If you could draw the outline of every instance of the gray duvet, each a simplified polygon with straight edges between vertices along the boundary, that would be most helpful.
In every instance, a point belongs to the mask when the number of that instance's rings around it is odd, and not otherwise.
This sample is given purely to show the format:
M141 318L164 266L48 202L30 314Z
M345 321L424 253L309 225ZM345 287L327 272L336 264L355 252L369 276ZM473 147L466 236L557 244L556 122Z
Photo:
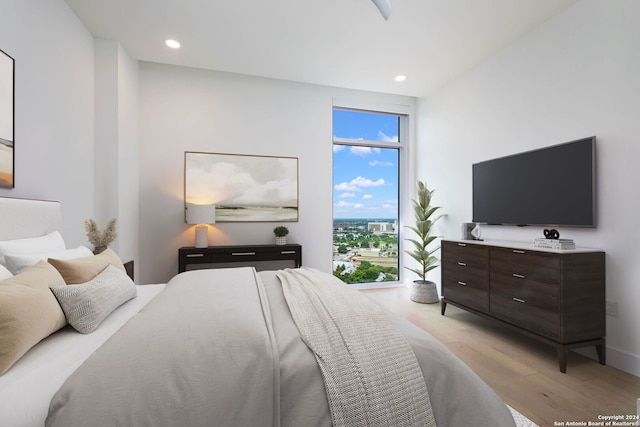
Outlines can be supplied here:
M191 271L178 275L170 281L166 289L88 359L65 383L52 400L46 425L51 427L102 426L224 426L241 427L279 426L296 427L331 426L331 416L321 373L313 354L301 339L274 272L262 272L258 275L252 268ZM481 379L430 335L395 315L389 314L391 320L406 337L416 356L427 386L437 426L513 426L514 422L507 407Z

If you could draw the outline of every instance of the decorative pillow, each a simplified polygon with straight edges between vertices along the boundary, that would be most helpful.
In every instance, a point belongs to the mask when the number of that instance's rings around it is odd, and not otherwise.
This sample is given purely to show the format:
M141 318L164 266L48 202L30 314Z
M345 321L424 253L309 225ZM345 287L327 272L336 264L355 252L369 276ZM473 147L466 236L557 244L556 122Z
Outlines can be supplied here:
M0 375L5 372L34 345L57 330L66 325L64 314L56 299L49 290L49 285L64 285L64 280L54 267L45 262L41 261L27 271L0 282Z
M30 238L0 241L0 264L5 265L5 254L11 254L15 255L34 254L48 252L62 251L66 249L65 243L62 237L58 231L55 231L44 236Z
M7 268L2 265L0 265L0 280L4 280L4 279L12 277L13 275Z
M64 277L65 281L68 285L75 284L81 284L87 282L104 270L107 266L112 265L120 269L121 271L126 273L123 263L115 252L108 248L98 255L70 260L65 260L49 258L48 262L54 266L60 273Z
M78 286L51 286L50 288L60 304L68 322L80 333L87 334L94 331L110 313L127 301L135 297L137 292L134 282L123 272L113 265L109 265L93 279Z
M49 252L36 254L20 255L7 254L5 257L6 267L14 274L21 273L41 260L45 261L49 258L63 259L64 260L75 259L84 257L93 256L92 252L88 247L80 246L74 249L68 249L61 251Z

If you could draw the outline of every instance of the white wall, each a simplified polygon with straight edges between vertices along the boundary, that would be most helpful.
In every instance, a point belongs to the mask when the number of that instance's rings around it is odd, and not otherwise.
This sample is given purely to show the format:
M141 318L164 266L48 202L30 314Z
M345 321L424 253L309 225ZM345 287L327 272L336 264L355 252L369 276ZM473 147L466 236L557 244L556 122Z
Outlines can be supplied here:
M191 151L299 157L299 222L286 223L290 230L288 241L303 245L303 264L326 271L332 270L332 101L334 97L379 105L392 104L413 105L413 98L366 93L203 70L140 62L140 185L141 216L140 225L140 281L145 283L166 281L177 272L178 247L193 245L193 227L184 223L183 193L184 179L184 151ZM210 244L269 244L274 242L273 229L277 223L218 223L210 229Z
M94 214L94 39L62 0L3 0L0 15L0 48L15 58L15 189L0 189L0 197L16 197L60 200L63 207L63 233L68 245L73 247L86 243L83 221Z
M111 40L96 39L95 44L96 78L95 77L96 115L95 144L96 148L96 222L99 229L103 229L111 218L116 218L118 237L111 246L125 262L138 259L139 207L139 194L138 99L138 61L131 59L119 43Z
M636 165L640 155L640 54L640 27L636 24L640 11L640 2L632 0L611 2L600 0L584 0L523 38L429 98L418 101L418 156L425 161L418 166L418 177L429 181L449 215L442 224L447 238L460 238L460 223L471 221L471 165L475 162L594 135L597 139L597 167L598 225L596 229L560 229L562 237L573 238L579 246L600 248L606 251L607 299L618 302L618 317L607 317L608 363L640 376L640 335L636 332L640 319L640 264L639 233L636 225L640 202L637 186L640 181L640 170ZM483 238L529 242L542 235L541 228L482 227Z

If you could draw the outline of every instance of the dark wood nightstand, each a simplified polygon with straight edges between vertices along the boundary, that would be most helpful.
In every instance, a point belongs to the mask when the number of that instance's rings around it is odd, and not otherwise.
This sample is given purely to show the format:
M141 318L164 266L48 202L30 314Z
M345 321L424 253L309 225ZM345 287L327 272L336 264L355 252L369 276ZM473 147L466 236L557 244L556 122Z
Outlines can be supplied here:
M301 267L302 251L301 245L297 244L288 244L286 245L245 245L223 246L210 246L205 248L183 247L179 249L179 273L186 271L189 265L192 269L203 268L207 268L206 264L212 264L211 268L227 267L226 263L231 266L240 265L253 265L258 269L259 265L271 261L292 261L292 267Z

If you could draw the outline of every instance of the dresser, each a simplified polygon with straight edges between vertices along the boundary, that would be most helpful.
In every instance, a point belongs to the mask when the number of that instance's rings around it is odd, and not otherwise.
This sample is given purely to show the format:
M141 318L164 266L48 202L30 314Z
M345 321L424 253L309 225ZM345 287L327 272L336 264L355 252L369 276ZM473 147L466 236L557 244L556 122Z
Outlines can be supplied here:
M443 240L441 247L442 286L441 315L445 314L447 304L451 304L468 311L499 322L556 347L561 372L566 372L568 349L595 345L600 364L605 364L605 255L603 251L582 249L570 250L551 250L536 248L531 245L496 242L459 241Z
M183 272L188 269L207 268L218 268L248 265L253 266L260 270L262 266L276 265L280 267L300 267L302 263L302 249L300 244L288 244L284 245L244 245L222 246L210 246L205 248L181 247L178 254L179 273Z

